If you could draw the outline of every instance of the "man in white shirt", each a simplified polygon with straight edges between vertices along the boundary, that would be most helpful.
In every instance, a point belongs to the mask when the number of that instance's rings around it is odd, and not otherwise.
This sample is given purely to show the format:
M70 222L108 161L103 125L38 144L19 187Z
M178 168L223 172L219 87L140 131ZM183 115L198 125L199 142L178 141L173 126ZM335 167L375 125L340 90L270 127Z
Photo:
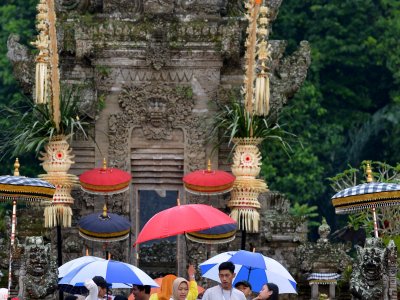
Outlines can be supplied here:
M240 291L232 287L233 278L237 275L234 273L235 267L232 262L224 262L219 265L218 271L219 269L219 277L221 284L206 290L202 298L204 300L246 300L245 295Z

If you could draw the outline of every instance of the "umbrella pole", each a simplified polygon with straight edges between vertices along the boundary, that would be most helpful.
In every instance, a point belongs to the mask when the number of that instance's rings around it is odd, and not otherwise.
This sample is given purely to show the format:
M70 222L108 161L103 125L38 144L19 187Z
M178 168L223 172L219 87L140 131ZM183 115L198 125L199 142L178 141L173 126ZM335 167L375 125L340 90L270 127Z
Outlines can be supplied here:
M374 232L375 238L379 238L378 231L377 220L376 209L374 206L372 209L373 218Z
M59 224L55 227L57 227L57 253L58 257L57 258L58 262L58 266L59 268L62 264L62 238L61 225ZM59 299L62 300L64 299L63 295L63 291L59 290Z
M245 250L246 246L246 230L242 230L241 241L241 250Z
M11 294L12 276L12 262L13 258L12 255L14 246L15 238L16 218L16 203L17 205L16 199L13 199L12 219L11 228L10 246L9 261L9 269L8 288L8 299L11 299Z

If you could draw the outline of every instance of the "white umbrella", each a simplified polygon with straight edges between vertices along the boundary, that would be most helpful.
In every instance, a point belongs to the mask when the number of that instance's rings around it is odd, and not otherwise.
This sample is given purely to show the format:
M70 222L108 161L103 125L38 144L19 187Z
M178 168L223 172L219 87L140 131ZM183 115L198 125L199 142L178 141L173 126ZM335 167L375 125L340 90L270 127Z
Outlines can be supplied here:
M72 260L64 264L58 268L58 278L62 278L63 277L71 271L76 268L80 266L82 266L88 263L96 261L104 261L105 259L94 256L92 256L86 255L88 256L83 256Z
M279 294L288 293L296 293L296 282L289 272L281 264L275 260L258 253L241 250L239 251L231 251L222 253L215 256L204 262L199 265L203 277L211 279L215 281L220 282L218 274L219 273L218 268L221 262L231 261L235 266L235 270L236 276L232 284L244 280L249 281L252 286L252 290L256 292L260 291L265 283L270 282L274 283L279 286Z
M130 284L141 285L148 285L154 287L159 287L159 285L150 277L140 269L132 265L118 261L108 260L97 260L83 265L72 270L63 277L59 282L60 285L83 286L85 281L94 277L95 276L101 276L109 283L118 285L123 284L132 285Z

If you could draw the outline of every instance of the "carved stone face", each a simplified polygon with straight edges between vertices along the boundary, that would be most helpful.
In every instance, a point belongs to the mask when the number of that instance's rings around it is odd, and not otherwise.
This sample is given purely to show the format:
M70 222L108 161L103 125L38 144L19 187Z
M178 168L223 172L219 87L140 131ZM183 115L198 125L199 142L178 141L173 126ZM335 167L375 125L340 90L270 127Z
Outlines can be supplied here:
M45 275L49 269L49 261L48 248L43 244L43 240L41 238L29 237L26 242L26 256L27 260L26 263L27 273L33 276L39 277Z
M149 104L148 111L150 119L150 123L155 127L161 127L165 121L166 120L165 115L166 114L167 102L165 99L159 98L150 98L149 100Z
M383 250L382 250L378 248L365 248L362 256L361 267L364 272L364 276L367 280L371 281L375 281L379 280L382 276L383 268Z

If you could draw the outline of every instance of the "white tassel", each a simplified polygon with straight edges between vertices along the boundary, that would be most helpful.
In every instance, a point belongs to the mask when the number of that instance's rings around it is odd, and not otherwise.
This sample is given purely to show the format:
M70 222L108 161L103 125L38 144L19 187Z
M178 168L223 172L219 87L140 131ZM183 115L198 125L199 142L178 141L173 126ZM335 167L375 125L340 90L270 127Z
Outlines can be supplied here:
M62 225L64 227L71 227L72 223L72 215L73 215L71 207L67 205L53 205L46 207L44 211L45 225L46 228L50 228L54 227L58 225Z
M258 115L264 115L264 116L268 115L270 108L270 94L269 79L268 74L262 72L258 75L256 80L255 95L255 114Z
M236 220L238 224L238 228L241 230L245 230L247 232L251 232L255 233L259 231L259 223L260 217L259 213L256 209L250 208L240 208L236 207L231 210L230 217L235 220Z
M37 104L40 104L47 103L48 75L48 67L47 63L43 62L37 62L36 65L36 69L35 80L36 84L35 89L35 100Z

